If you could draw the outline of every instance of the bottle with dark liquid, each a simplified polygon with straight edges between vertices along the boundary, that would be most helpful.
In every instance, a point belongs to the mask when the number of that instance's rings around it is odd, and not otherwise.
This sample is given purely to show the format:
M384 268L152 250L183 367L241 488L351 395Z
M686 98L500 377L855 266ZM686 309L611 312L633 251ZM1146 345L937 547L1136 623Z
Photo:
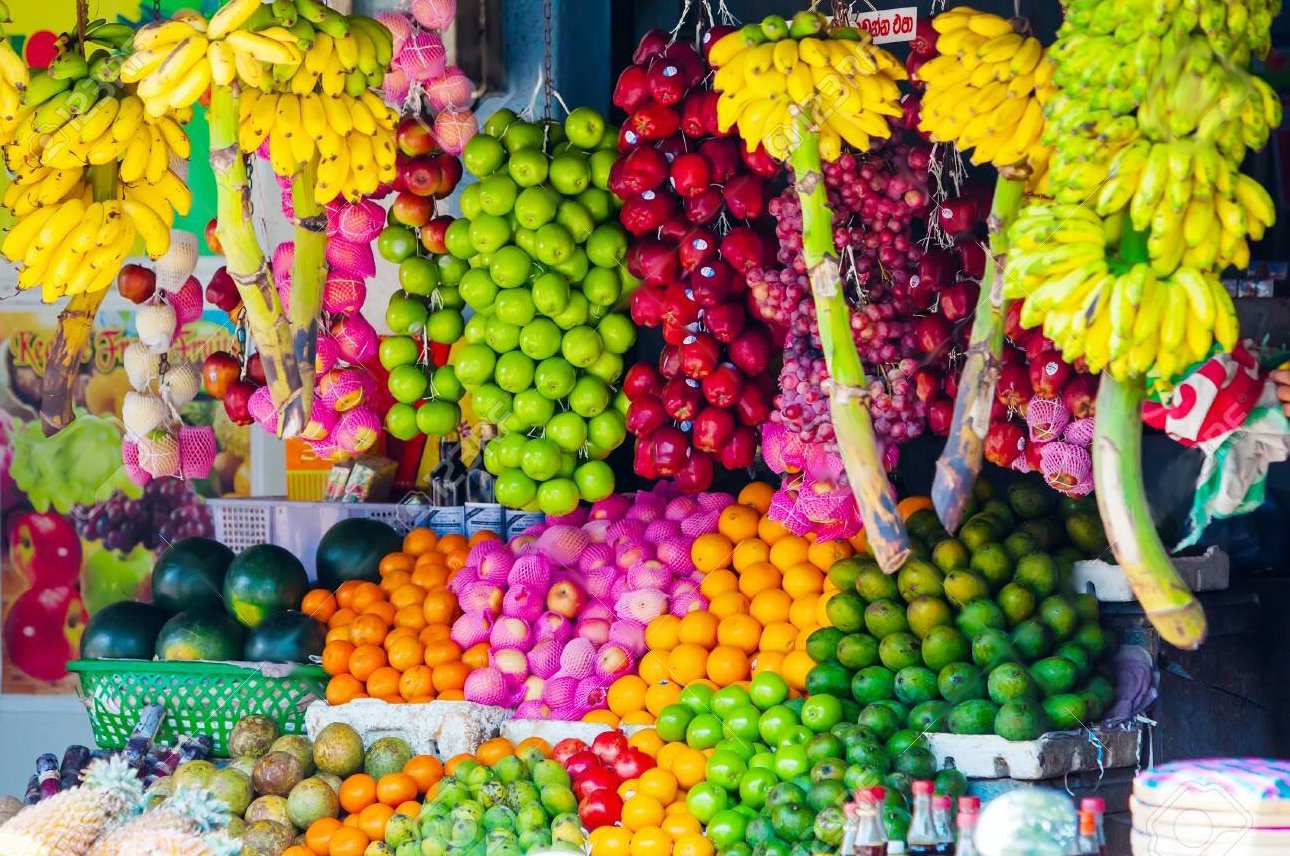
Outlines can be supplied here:
M455 507L464 505L464 472L461 461L459 440L455 437L444 436L440 438L439 451L439 461L431 472L430 489L432 504L441 507Z
M973 836L975 831L980 803L978 797L959 797L957 821L957 840L955 856L979 856L979 852L974 843Z
M187 737L183 739L174 747L167 751L155 767L156 776L171 776L181 764L194 760L204 760L209 756L212 746L212 739L207 735L202 734L195 737Z
M1094 814L1097 838L1100 856L1107 856L1108 852L1104 825L1105 803L1104 799L1100 797L1084 797L1080 803L1080 811L1088 810Z
M885 798L885 789L880 787L857 790L855 801L847 805L846 810L848 821L839 856L888 856L888 842L881 814Z
M1099 856L1104 852L1098 840L1096 814L1090 810L1080 810L1079 815L1078 837L1070 852L1074 856Z
M912 808L910 824L906 842L907 852L913 856L928 856L951 853L952 845L944 841L936 826L933 811L933 800L934 782L925 780L912 782Z
M51 753L45 753L36 758L36 772L39 784L39 800L47 799L58 794L61 788L61 782L58 768L59 760L57 756Z
M126 744L125 756L129 764L142 777L145 772L147 757L152 748L154 739L160 728L165 709L162 704L151 704L145 707Z
M87 747L80 745L71 745L66 749L59 767L60 785L60 790L69 790L78 784L83 771L90 761L90 751Z
M41 795L40 782L38 774L34 774L29 777L23 800L24 805L33 805L39 802Z
M946 852L953 852L952 847L955 837L953 811L953 799L946 795L934 795L932 803L933 807L933 817L934 825L942 843L950 846Z

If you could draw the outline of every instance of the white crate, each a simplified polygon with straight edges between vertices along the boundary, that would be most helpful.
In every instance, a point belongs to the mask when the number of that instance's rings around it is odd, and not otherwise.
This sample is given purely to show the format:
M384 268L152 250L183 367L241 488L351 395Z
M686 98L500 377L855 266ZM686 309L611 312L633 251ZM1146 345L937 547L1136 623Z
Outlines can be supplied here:
M1050 732L1032 741L1009 741L994 735L964 735L945 733L928 733L929 746L939 767L950 761L967 777L985 779L1045 780L1073 773L1137 766L1141 735L1140 729L1095 729L1090 732Z

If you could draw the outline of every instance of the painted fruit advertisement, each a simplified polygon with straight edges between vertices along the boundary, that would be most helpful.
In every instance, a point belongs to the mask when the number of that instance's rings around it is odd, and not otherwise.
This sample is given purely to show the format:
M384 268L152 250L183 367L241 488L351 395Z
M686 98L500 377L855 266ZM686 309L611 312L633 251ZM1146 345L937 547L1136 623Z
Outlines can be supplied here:
M186 424L214 427L219 452L209 478L201 480L155 479L142 488L129 480L122 465L120 407L130 385L121 361L125 350L133 340L133 311L101 310L75 386L76 420L53 437L44 437L37 416L45 360L54 337L57 311L46 307L0 312L0 656L0 693L45 694L72 692L75 678L68 678L64 664L76 656L80 635L90 614L115 601L148 596L149 577L156 554L177 538L212 533L212 522L202 497L245 494L249 483L249 429L232 424L217 403L202 394L179 410ZM237 350L226 314L215 312L184 328L169 354L198 365L214 350Z

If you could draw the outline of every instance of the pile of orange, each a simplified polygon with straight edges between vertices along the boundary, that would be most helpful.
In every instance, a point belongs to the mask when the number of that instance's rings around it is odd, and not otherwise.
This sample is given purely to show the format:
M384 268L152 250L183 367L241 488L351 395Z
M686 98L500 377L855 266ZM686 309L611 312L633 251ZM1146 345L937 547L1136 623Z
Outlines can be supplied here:
M468 672L488 664L488 645L481 644L464 651L450 639L451 624L460 614L456 596L446 586L451 578L465 563L469 548L478 542L499 537L491 533L478 533L469 540L459 535L436 536L432 530L418 528L406 535L401 551L384 556L379 565L380 582L348 580L333 593L320 588L310 591L304 598L300 610L325 621L329 628L322 656L323 669L331 676L326 693L328 703L337 705L359 698L377 698L393 703L430 701L437 698L460 700Z
M722 511L715 532L703 534L692 543L691 560L703 576L700 588L709 601L709 608L679 617L667 613L651 621L646 630L647 651L639 663L638 674L621 677L611 686L607 698L608 711L594 711L587 717L610 724L650 724L665 706L676 701L684 685L702 680L718 688L746 682L756 673L768 670L782 674L794 690L804 691L806 677L815 664L804 648L807 637L828 622L824 606L834 590L825 574L834 561L855 554L858 545L847 541L817 541L813 535L796 536L766 515L774 489L766 483L754 482L741 490L736 502Z

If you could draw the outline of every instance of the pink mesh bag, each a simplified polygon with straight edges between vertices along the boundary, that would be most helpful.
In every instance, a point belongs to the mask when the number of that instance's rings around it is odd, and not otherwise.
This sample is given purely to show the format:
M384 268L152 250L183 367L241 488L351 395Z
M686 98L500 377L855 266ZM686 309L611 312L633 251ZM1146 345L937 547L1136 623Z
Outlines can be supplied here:
M179 432L178 440L181 476L186 479L203 479L208 476L213 466L217 452L215 435L212 426L182 426Z
M1078 446L1059 441L1046 444L1041 450L1041 464L1040 468L1046 482L1055 489L1068 492L1085 481L1091 480L1091 457L1088 451Z

